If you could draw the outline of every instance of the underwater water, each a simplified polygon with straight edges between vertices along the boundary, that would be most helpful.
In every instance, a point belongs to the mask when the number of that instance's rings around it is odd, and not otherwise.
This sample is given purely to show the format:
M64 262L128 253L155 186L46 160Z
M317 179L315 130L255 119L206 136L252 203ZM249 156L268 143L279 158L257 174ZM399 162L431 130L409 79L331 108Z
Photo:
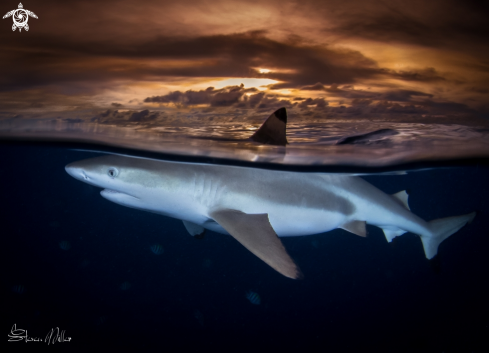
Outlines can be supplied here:
M435 261L427 261L419 238L409 232L388 244L380 228L367 225L368 237L362 238L340 229L319 235L280 238L305 275L302 280L293 280L280 275L249 252L232 237L208 231L202 240L189 235L179 220L121 206L102 199L99 188L79 182L66 173L64 167L72 162L101 154L95 152L72 150L57 141L57 148L44 143L28 144L30 140L0 144L2 199L2 327L4 334L10 334L13 325L28 332L29 337L45 338L52 328L59 327L71 341L54 343L71 349L91 347L169 351L204 351L208 349L232 351L261 351L280 348L328 351L385 351L482 352L489 348L489 288L487 282L489 239L489 169L484 161L488 150L481 149L475 156L466 150L457 157L448 150L448 159L443 160L443 148L428 159L422 159L430 150L424 145L423 154L410 155L404 160L395 151L397 145L405 152L414 133L399 141L399 134L383 136L363 143L346 146L346 161L355 161L354 151L362 151L367 158L349 164L350 171L366 172L374 160L390 149L395 158L382 160L379 171L398 170L403 163L420 162L424 169L397 175L366 175L362 177L388 194L409 189L411 211L425 220L464 214L478 210L475 220L442 243ZM271 153L248 154L243 160L233 155L232 142L208 139L195 139L194 154L215 158L215 151L228 151L227 159L213 161L238 165L242 162L265 161L273 168L301 171L307 165L327 169L335 165L338 154L305 152L286 162L279 156L301 148L299 137L304 131L291 128L288 147L262 147ZM474 128L457 129L451 126L454 135L439 133L440 139L470 139L475 147L485 143L485 134ZM359 133L348 129L322 142L333 148L339 137ZM303 144L312 151L320 139L311 134ZM123 146L136 154L145 152L131 146ZM416 133L427 140L431 135L421 130ZM210 141L220 148L206 149ZM83 138L84 148L94 141ZM29 341L30 346L47 344Z

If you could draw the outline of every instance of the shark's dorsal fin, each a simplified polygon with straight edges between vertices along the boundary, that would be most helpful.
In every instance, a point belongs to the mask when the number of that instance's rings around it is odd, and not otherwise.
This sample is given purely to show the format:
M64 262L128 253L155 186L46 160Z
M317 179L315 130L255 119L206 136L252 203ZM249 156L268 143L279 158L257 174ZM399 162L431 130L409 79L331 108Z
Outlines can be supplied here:
M402 204L406 209L410 210L410 208L408 202L408 195L406 191L404 190L397 193L391 195L394 199Z
M288 143L286 137L287 112L285 107L276 110L273 114L271 114L268 118L263 124L251 137L252 140L263 144L277 145L284 146Z
M340 227L338 227L354 234L358 235L362 237L366 237L367 234L366 229L366 222L364 221L355 221L355 220L344 224Z
M205 228L194 223L187 221L184 220L183 223L186 229L189 233L189 234L193 236L197 239L202 239L204 236L205 232Z
M247 214L240 211L228 209L213 211L209 215L237 240L250 251L277 271L287 277L297 279L302 277L301 271L291 258L273 229L269 221L267 214Z

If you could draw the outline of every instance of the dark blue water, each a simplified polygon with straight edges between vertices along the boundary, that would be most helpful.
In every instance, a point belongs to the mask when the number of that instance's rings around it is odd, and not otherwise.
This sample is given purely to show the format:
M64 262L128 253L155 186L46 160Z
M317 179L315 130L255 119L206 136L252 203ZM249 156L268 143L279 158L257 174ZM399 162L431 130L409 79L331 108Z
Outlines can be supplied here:
M478 166L422 171L400 176L370 176L364 178L387 193L409 189L411 211L427 220L479 211L475 220L440 245L438 261L426 261L419 238L409 233L388 244L380 228L368 226L368 237L364 239L341 230L308 237L281 238L284 244L305 275L304 280L291 280L280 275L250 253L230 237L210 232L200 241L189 236L181 221L116 205L100 197L98 189L71 178L64 170L64 165L94 154L53 148L0 146L1 219L2 297L1 313L4 341L14 324L28 331L29 337L44 338L51 329L59 327L72 342L54 343L59 348L75 350L98 349L172 352L195 351L257 352L284 349L300 351L483 352L489 350L489 290L488 281L489 259L489 168ZM44 342L10 342L11 352L26 345L34 351L46 347ZM249 289L259 294L262 304L254 305L244 297ZM149 248L159 243L165 251L157 256Z

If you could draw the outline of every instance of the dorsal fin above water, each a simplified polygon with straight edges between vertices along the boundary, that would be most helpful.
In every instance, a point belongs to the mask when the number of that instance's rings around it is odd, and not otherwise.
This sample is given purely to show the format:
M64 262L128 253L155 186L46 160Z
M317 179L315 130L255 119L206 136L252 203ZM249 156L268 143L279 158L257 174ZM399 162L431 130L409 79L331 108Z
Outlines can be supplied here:
M266 144L284 146L288 143L286 137L287 112L285 106L277 110L272 114L268 118L263 124L251 137L252 140L259 143Z

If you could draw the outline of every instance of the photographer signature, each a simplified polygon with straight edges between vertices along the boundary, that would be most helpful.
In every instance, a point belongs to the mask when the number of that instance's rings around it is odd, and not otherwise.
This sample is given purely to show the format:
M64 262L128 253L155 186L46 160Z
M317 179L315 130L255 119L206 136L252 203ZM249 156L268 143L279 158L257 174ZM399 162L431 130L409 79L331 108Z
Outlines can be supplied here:
M14 324L8 336L9 338L8 342L13 342L25 340L25 342L44 342L48 344L53 344L57 342L70 342L72 337L65 337L65 330L60 331L59 327L53 328L49 331L45 338L45 339L34 337L29 337L27 334L27 330L21 329L17 329L16 324Z

